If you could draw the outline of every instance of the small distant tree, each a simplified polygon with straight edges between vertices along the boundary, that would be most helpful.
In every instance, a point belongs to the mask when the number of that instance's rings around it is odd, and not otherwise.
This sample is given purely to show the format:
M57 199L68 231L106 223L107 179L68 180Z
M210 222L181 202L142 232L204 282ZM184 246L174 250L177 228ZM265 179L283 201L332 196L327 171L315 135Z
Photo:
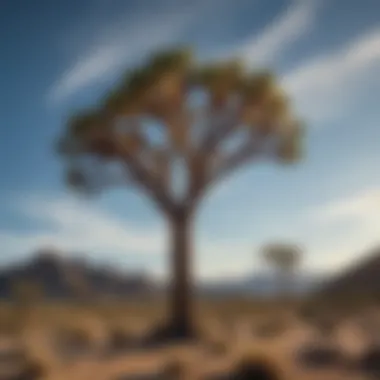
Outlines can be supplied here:
M202 200L213 186L240 167L252 162L264 159L285 163L295 162L300 156L300 140L302 129L299 120L292 114L289 100L272 74L264 72L247 72L239 61L234 60L203 65L196 64L191 53L186 48L162 52L154 55L141 67L128 72L120 82L96 107L76 113L68 122L65 132L59 142L59 151L68 164L67 181L70 186L87 193L95 193L109 186L135 185L149 197L169 222L171 233L171 298L170 319L163 332L170 337L188 338L194 335L193 321L191 265L193 222Z
M264 259L271 267L275 269L278 282L277 282L281 295L288 293L293 283L294 275L296 270L299 266L302 258L302 250L298 245L285 243L273 243L266 245L263 249L263 255Z

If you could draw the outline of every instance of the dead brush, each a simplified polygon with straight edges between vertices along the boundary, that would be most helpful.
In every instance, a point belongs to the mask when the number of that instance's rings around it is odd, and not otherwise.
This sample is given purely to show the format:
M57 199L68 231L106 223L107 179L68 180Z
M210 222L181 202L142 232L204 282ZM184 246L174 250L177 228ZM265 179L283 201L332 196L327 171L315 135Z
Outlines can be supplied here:
M214 321L199 326L198 329L200 332L201 339L208 354L219 356L220 355L225 355L229 352L230 342L229 332L224 329L222 324Z
M256 323L253 329L253 332L256 337L263 338L273 338L277 337L285 332L287 327L285 322L281 320L274 319L270 320L269 320L259 323L257 326Z
M357 369L362 372L375 377L376 379L380 377L380 345L376 344L371 344L359 359L357 366Z
M227 379L234 380L280 380L284 379L284 375L282 373L277 361L272 358L269 354L254 352L250 352L243 354L240 358L236 360L230 373Z
M221 356L226 355L229 353L230 349L230 343L228 342L224 339L220 338L221 339L216 339L208 341L208 347L209 351L212 355Z
M47 376L48 372L48 368L41 362L34 360L30 359L32 360L29 360L21 374L22 375L16 379L18 380L38 380Z
M75 353L87 351L91 350L95 346L90 332L86 329L82 327L78 326L62 326L58 328L55 334L55 343L56 347L60 352L65 353Z
M333 345L329 344L317 343L307 345L299 349L296 354L296 361L301 367L305 367L314 369L318 369L332 367L340 367L344 366L347 362L346 358L339 348Z
M190 360L183 355L174 355L167 359L160 372L160 378L170 380L193 380L198 377L196 377L194 372L194 368L189 361Z
M24 347L13 347L15 348L10 348L5 351L0 352L0 379L13 380L38 380L47 376L49 372L50 368L40 360L30 355Z
M329 317L325 316L327 317L322 317L314 321L314 326L320 335L326 338L332 337L336 330L338 323L333 317Z
M113 353L118 352L122 352L126 350L134 347L137 343L137 338L129 331L122 327L118 326L111 326L107 334L106 346L106 350Z

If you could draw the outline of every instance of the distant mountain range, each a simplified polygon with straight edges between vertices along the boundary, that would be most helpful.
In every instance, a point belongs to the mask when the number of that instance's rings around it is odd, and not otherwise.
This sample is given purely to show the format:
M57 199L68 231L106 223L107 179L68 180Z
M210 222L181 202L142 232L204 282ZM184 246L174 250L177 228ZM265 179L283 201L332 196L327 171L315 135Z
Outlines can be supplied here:
M167 287L142 274L123 273L113 268L95 267L79 260L65 258L61 255L49 250L43 250L35 255L27 262L0 270L0 298L10 298L14 292L16 283L37 284L44 297L53 298L70 298L92 296L137 297L160 294ZM348 269L333 278L328 278L310 274L295 275L292 287L293 292L299 294L307 294L311 293L326 296L338 293L376 293L380 296L380 246L370 252ZM198 295L216 297L240 295L247 296L253 295L268 296L277 292L273 277L265 274L258 274L232 280L222 280L198 284L197 291Z
M313 296L321 297L326 300L336 295L351 296L369 296L373 295L380 300L380 244L368 251L358 255L358 259L347 268L345 268L339 273L333 276L322 276L310 274L308 275L302 274L294 277L293 292L300 294L309 294ZM258 275L232 281L218 282L204 286L203 290L206 294L223 296L224 295L272 295L276 290L273 280L270 276L262 275Z
M162 293L167 286L153 281L149 278L138 274L122 273L113 268L97 267L92 266L80 260L70 259L50 250L42 250L34 255L29 261L3 269L0 273L0 298L10 298L15 290L15 284L36 285L44 298L71 298L87 296L92 296L137 297L144 295ZM266 275L254 275L234 280L221 280L217 282L198 284L197 293L204 296L263 295L269 295L276 290L273 285L273 277ZM313 288L319 279L310 276L298 276L294 286L294 292L306 292Z
M55 298L65 298L84 297L97 295L118 296L133 296L150 293L154 288L154 284L147 278L141 275L120 273L114 269L98 268L87 264L81 261L65 258L54 252L48 251L40 251L30 261L4 269L0 273L0 298L9 298L15 290L15 285L20 284L33 286L37 285L40 291L44 297Z

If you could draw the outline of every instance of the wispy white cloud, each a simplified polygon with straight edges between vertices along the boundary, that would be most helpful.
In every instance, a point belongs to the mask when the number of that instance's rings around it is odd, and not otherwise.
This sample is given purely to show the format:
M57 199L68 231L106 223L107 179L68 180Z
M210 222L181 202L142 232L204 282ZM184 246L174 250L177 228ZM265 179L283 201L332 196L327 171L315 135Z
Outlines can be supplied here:
M45 199L38 197L33 197L24 202L18 202L21 216L40 227L29 232L0 231L1 239L7 251L16 255L23 255L28 254L44 246L55 246L66 251L83 252L98 255L116 255L131 252L148 255L160 253L159 247L162 247L165 240L165 231L158 227L147 232L147 231L137 228L127 222L97 208L70 197L59 199Z
M154 12L144 9L132 17L127 18L122 24L109 25L107 30L100 33L98 40L71 65L53 85L48 94L49 102L59 102L88 86L106 80L126 66L141 58L147 53L164 45L176 43L187 29L198 16L207 10L212 0L202 2L197 0L190 4L183 4L171 7L165 6L161 10Z
M247 41L238 49L237 53L249 64L265 64L273 62L277 58L292 45L305 36L315 25L318 13L318 8L321 4L314 0L294 0L284 12L279 15L256 37Z
M324 223L338 223L342 221L350 220L366 228L369 226L374 226L380 233L380 189L376 188L371 188L349 197L332 202L319 208L315 211L314 216L315 220Z
M55 83L49 94L49 101L57 102L72 94L81 88L84 87L93 81L100 78L119 66L123 55L118 48L110 46L99 47L99 48L77 62Z
M135 19L123 25L118 24L109 26L109 30L99 35L99 40L79 57L72 65L53 85L48 94L49 102L59 102L91 84L103 81L122 68L140 58L145 54L166 44L176 43L200 16L222 4L213 0L201 1L196 0L190 5L167 3L170 7L154 14L148 10L137 15ZM304 36L315 24L319 2L315 0L293 0L290 6L263 29L261 33L254 38L249 38L241 44L224 50L222 54L217 53L216 56L235 55L241 56L250 64L256 63L261 64L270 62L281 54L290 46Z
M18 208L15 212L19 212L21 217L37 226L30 231L8 230L0 230L3 256L23 258L44 247L55 247L63 252L84 254L91 259L103 261L107 259L111 263L123 262L123 257L127 256L143 267L159 277L165 276L168 269L165 265L170 251L169 242L169 231L164 223L154 226L137 227L130 221L116 217L114 214L107 212L92 204L67 196L60 198L46 198L38 196L28 197L26 201L17 200ZM250 260L251 254L251 241L224 239L213 241L204 236L199 241L197 238L195 262L196 278L217 277L225 273L246 273L247 265L243 260L235 260L233 252L247 252Z
M315 27L318 15L322 2L315 0L294 0L258 33L245 39L237 45L222 48L213 53L211 58L239 57L249 66L256 66L272 64L277 59L296 43L303 38Z
M349 108L350 103L358 99L358 92L366 87L366 84L373 82L380 73L380 29L376 29L363 35L343 48L325 55L319 56L299 65L295 70L287 74L283 79L283 84L293 96L298 107L308 119L320 121L327 121Z
M352 195L338 199L322 205L311 210L309 214L309 225L314 231L314 235L326 234L326 231L330 231L325 238L320 240L311 248L309 265L335 271L350 264L352 260L360 259L360 255L366 254L366 251L380 244L380 189L375 187L366 189Z
M342 271L351 266L353 262L359 261L365 258L372 249L380 244L380 241L375 239L368 239L367 235L361 233L359 234L347 234L345 239L336 239L332 241L327 240L317 245L311 247L306 251L307 257L305 268L308 272L313 272L322 273L326 275L333 275Z

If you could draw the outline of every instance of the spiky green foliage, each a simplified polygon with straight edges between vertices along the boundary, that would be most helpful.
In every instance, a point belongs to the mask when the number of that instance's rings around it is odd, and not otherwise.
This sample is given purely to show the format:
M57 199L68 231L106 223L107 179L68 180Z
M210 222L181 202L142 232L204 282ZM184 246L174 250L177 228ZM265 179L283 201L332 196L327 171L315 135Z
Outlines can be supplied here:
M59 141L58 152L70 163L66 179L68 184L81 191L87 191L95 186L91 177L97 176L97 183L101 182L103 177L95 168L100 165L117 162L125 169L122 175L127 175L150 195L166 213L180 207L189 207L195 205L208 187L237 167L246 163L260 155L266 139L274 138L277 142L269 155L280 163L292 163L300 158L300 149L304 129L292 113L290 101L273 74L265 72L248 72L240 60L233 60L203 65L196 64L191 51L187 48L160 52L152 56L144 65L128 72L116 87L110 91L96 107L75 114L68 122L63 136ZM188 181L188 189L179 199L173 196L173 162L181 158ZM199 127L193 110L189 105L189 98L195 89L207 95L207 102L201 111L202 127L197 139L194 138L195 129ZM246 138L242 140L242 145L228 155L219 154L226 140L234 138L235 133L246 133ZM157 131L165 141L162 146L156 146L145 126L147 119L155 122ZM115 184L104 177L104 185Z

